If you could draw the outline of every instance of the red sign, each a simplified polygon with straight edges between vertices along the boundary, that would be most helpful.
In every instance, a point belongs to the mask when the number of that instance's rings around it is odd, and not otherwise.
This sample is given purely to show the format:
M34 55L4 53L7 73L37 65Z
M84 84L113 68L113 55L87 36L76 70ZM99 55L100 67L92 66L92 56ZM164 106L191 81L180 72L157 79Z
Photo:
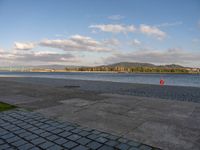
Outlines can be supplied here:
M162 78L160 81L160 85L163 86L165 82Z

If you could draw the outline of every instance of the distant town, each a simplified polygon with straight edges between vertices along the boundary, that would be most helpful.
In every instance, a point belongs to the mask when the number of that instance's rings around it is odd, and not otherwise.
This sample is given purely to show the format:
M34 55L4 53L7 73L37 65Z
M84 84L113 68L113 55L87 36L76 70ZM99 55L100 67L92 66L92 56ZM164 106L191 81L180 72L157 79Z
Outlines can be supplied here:
M27 66L19 67L21 66L4 67L0 67L0 71L20 72L107 72L126 73L200 73L200 68L185 67L180 65L173 64L169 65L156 65L148 63L127 62L126 62L122 62L118 63L114 63L116 64L97 66L93 67L83 66L71 66L57 65L53 65L33 66Z

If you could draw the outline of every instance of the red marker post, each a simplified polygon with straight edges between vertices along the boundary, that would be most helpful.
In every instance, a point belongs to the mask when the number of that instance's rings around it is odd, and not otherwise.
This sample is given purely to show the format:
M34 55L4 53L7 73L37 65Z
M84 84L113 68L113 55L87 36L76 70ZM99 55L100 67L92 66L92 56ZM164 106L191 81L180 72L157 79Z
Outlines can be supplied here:
M162 78L160 81L160 85L163 86L165 82Z

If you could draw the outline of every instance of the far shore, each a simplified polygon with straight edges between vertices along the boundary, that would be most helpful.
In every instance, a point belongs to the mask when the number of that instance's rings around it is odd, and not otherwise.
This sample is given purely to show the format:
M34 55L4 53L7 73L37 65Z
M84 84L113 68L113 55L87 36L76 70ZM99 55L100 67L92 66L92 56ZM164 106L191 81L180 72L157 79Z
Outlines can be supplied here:
M135 74L200 74L200 72L190 72L186 73L174 72L125 72L121 71L123 72L113 71L73 71L57 70L52 71L48 70L44 70L38 71L40 70L34 71L26 71L16 70L12 71L8 70L0 70L0 72L28 72L32 73L30 72L37 73L55 73L53 72L58 73L120 73Z

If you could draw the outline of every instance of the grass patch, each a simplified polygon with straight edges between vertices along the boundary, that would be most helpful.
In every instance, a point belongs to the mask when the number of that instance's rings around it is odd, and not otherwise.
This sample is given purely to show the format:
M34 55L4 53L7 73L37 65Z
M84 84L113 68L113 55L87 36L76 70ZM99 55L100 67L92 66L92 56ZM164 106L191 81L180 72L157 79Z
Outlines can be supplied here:
M2 111L6 111L7 110L16 108L16 106L15 106L1 102L0 103L0 113Z

